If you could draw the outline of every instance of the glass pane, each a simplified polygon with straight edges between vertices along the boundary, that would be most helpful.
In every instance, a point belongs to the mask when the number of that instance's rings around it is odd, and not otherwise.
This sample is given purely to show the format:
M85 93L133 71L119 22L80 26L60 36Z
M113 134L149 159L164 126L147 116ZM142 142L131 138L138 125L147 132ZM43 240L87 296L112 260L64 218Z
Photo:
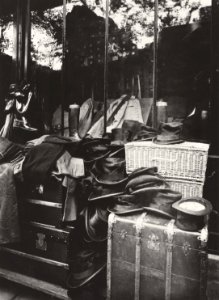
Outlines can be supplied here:
M166 119L158 121L180 121L184 122L184 126L183 133L186 139L196 139L203 140L207 139L207 133L208 129L207 120L209 116L210 96L210 49L211 1L207 0L203 1L199 0L195 1L177 1L159 1L158 19L159 29L158 60L158 99L167 104L167 114Z
M14 15L10 14L8 15L0 16L0 112L1 110L0 119L0 128L1 128L4 122L4 120L5 116L3 112L4 112L5 98L8 92L9 84L11 83L12 79L12 60L14 48L14 41L13 20L13 16Z
M125 119L129 119L144 123L151 124L151 116L153 92L153 53L154 31L154 1L145 1L131 0L121 1L113 0L110 2L109 21L109 78L109 99L116 99L126 94L133 99L134 108L126 111Z

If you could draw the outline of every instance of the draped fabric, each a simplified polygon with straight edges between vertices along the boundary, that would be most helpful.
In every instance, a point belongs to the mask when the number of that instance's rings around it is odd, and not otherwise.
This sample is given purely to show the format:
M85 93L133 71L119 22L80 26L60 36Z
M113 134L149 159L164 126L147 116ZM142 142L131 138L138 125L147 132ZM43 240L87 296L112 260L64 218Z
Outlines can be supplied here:
M0 164L0 185L1 189L0 196L0 244L6 243L10 243L19 241L20 236L19 225L18 212L18 208L16 190L15 184L14 180L13 167L10 163Z

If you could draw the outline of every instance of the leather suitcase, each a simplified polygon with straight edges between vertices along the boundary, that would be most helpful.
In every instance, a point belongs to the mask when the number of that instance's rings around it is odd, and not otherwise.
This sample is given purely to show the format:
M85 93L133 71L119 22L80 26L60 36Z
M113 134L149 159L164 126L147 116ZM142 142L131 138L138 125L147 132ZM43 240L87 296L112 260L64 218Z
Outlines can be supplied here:
M207 227L203 228L200 232L189 232L178 229L174 224L174 220L163 219L146 213L138 215L131 215L123 217L110 214L108 224L108 241L107 274L107 300L118 300L122 299L131 300L183 300L206 299L207 271L207 256L206 247L208 235Z
M29 199L20 199L19 207L19 211L21 218L22 221L29 222L31 221L49 225L58 226L61 224L63 214L62 211L62 205L63 204L54 202L27 198Z
M42 224L34 222L28 223L21 223L21 231L22 243L25 249L29 253L61 262L67 263L69 258L69 252L71 248L71 252L77 249L76 244L75 246L74 240L77 238L76 233L76 229L73 227L68 227L61 229L55 227L50 225ZM74 244L74 247L71 246Z

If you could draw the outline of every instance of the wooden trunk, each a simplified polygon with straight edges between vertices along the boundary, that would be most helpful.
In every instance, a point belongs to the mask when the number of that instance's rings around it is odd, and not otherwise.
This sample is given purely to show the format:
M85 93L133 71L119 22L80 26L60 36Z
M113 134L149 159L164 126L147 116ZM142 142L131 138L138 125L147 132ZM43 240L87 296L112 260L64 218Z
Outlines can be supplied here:
M207 271L207 255L206 248L207 244L208 232L206 227L199 232L189 232L178 229L174 224L174 220L169 220L152 216L146 213L142 213L144 214L122 217L111 214L109 217L108 240L107 284L107 300L118 300L122 299L131 300L161 300L206 299Z

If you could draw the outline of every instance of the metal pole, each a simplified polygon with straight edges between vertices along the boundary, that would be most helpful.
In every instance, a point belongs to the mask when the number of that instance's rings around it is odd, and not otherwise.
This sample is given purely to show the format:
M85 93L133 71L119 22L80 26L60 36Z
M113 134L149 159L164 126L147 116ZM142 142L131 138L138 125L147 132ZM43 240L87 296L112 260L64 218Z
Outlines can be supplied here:
M108 89L108 46L109 28L109 0L106 0L106 4L105 9L106 13L105 22L105 44L104 63L104 96L103 94L104 100L104 134L106 134L107 120L107 107Z
M27 80L28 78L29 59L30 53L30 40L31 36L30 34L31 30L30 15L30 0L26 0L26 4L25 13L26 17L25 18L25 41L24 58L24 79Z
M62 38L62 76L61 80L62 90L61 109L61 132L63 136L64 134L64 113L65 99L66 93L65 88L66 70L66 0L63 0L63 19Z
M157 96L157 60L158 42L158 0L155 0L154 15L154 35L153 54L153 111L152 109L153 114L153 118L152 123L153 127L157 128L157 112L156 108Z

